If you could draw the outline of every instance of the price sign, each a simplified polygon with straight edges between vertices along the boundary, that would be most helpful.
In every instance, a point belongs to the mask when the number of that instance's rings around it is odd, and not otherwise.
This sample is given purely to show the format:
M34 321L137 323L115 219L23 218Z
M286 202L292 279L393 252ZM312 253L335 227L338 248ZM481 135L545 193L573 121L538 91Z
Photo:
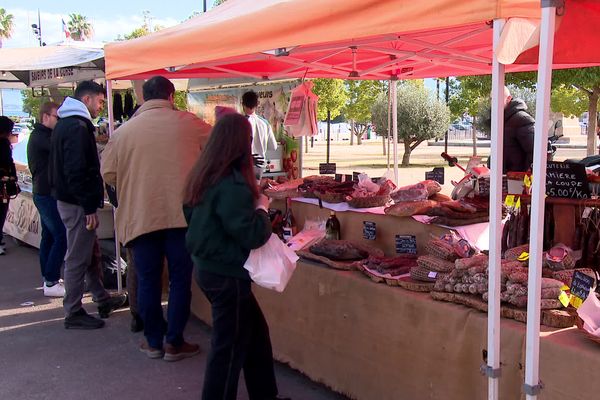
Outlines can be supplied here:
M358 175L362 173L358 172L353 172L352 177L353 177L352 180L354 182L359 182L359 180Z
M396 254L417 254L417 243L415 235L396 235L395 240Z
M546 194L551 197L582 199L590 198L590 194L585 167L581 164L561 162L548 162L546 176Z
M595 278L578 271L574 271L573 277L570 289L570 293L575 296L582 300L585 300L594 284Z
M428 180L432 180L437 182L441 184L442 185L444 184L445 170L443 167L436 167L431 171L426 171L425 174L425 179Z
M336 174L336 163L320 163L319 166L319 173L322 175L327 175Z
M376 238L376 224L375 222L367 221L363 221L363 238L367 240L375 240Z

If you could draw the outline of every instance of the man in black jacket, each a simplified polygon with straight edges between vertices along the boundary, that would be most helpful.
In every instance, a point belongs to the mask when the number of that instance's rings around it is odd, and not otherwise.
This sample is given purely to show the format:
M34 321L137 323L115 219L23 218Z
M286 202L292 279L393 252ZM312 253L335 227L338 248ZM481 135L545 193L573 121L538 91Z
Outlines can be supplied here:
M15 165L13 161L11 144L9 138L13 130L14 122L6 116L0 116L0 256L6 254L3 239L3 227L8 211L10 198L8 191L9 180L16 182L17 175Z
M63 283L60 281L61 269L67 248L66 231L57 209L56 201L51 195L49 179L49 161L52 131L56 125L58 120L57 110L59 106L53 102L45 102L40 108L39 122L35 124L27 144L27 154L28 164L33 180L33 201L39 213L42 230L39 254L41 270L44 281L44 295L48 297L63 297L65 292Z
M102 284L100 267L99 263L93 262L93 253L98 247L96 232L99 222L96 209L103 207L104 191L96 145L92 120L98 116L104 105L105 97L103 86L91 81L83 81L77 87L73 97L67 97L58 111L59 120L52 135L50 159L51 177L50 182L52 195L57 201L57 207L67 232L67 249L64 272L65 296L63 302L65 313L65 329L96 329L104 326L104 321L88 315L82 307L81 301L84 291L84 280L98 306L99 315L105 318L113 310L123 305L125 301L125 296L111 297Z
M510 93L509 89L505 87L504 90L504 144L503 173L511 171L525 172L530 169L533 159L535 124L533 117L527 111L527 106L523 100L513 98Z

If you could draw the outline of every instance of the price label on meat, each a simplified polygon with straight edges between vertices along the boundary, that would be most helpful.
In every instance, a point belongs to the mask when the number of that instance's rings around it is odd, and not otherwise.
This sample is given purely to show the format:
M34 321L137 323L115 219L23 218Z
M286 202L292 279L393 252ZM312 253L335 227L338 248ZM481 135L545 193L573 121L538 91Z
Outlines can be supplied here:
M590 195L585 168L582 164L559 162L548 162L546 176L546 194L551 197L582 199L590 198Z
M595 279L592 277L579 271L574 271L573 277L570 289L571 294L582 300L585 300L594 284Z
M415 235L396 235L395 238L396 254L417 254L417 243Z
M443 167L436 167L431 171L426 171L425 174L425 179L428 180L433 180L443 185L444 181L445 171Z
M336 163L320 163L319 166L319 173L322 175L327 175L336 174Z
M367 221L363 221L363 238L367 240L375 240L376 238L376 224L375 222Z

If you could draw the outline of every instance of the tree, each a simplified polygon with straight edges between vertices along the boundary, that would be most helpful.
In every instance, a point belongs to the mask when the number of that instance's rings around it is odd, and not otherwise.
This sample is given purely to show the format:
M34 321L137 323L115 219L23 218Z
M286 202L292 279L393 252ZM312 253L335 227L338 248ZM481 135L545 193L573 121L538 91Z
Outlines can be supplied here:
M21 93L23 105L23 112L27 113L30 117L32 116L37 119L39 115L39 111L42 104L48 101L53 101L58 102L58 99L53 99L50 94L48 90L44 90L42 94L37 93L34 97L32 88L27 90L22 90ZM72 89L59 89L60 96L64 97L72 94Z
M83 41L87 39L91 39L93 35L93 30L92 23L88 22L87 17L80 14L69 14L69 20L67 24L70 33L73 40L79 41Z
M331 119L336 117L340 114L348 99L348 95L343 81L339 79L314 79L314 85L313 92L319 96L317 116L318 120L327 120L327 162L329 162L329 147Z
M358 145L362 145L362 137L367 130L372 118L371 111L377 99L377 96L383 91L383 85L381 81L361 80L363 81L347 80L346 85L348 96L348 101L343 110L345 117L351 121L351 139L356 135ZM352 139L350 144L354 143Z
M0 8L0 48L2 48L2 43L3 39L7 39L11 37L14 29L14 16L6 12L5 8Z
M409 166L411 152L424 141L443 135L450 122L450 111L445 102L435 99L420 82L413 82L409 81L399 85L398 92L398 141L404 144L405 151L402 160L402 167ZM381 94L373 108L373 120L378 128L378 133L387 134L387 96Z

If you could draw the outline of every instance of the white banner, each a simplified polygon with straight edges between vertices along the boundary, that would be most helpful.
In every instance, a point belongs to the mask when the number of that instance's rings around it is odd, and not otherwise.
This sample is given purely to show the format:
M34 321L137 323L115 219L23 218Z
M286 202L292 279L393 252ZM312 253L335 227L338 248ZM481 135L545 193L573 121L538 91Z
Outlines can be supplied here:
M91 80L103 77L103 72L97 69L92 68L88 69L83 69L80 67L63 67L61 68L54 68L38 70L33 70L29 72L30 81L29 84L30 87L39 86L53 86L68 82L77 82L85 80Z
M16 199L11 200L9 204L9 208L3 232L39 249L41 237L41 225L38 212L34 204L30 193L26 192L21 192Z

